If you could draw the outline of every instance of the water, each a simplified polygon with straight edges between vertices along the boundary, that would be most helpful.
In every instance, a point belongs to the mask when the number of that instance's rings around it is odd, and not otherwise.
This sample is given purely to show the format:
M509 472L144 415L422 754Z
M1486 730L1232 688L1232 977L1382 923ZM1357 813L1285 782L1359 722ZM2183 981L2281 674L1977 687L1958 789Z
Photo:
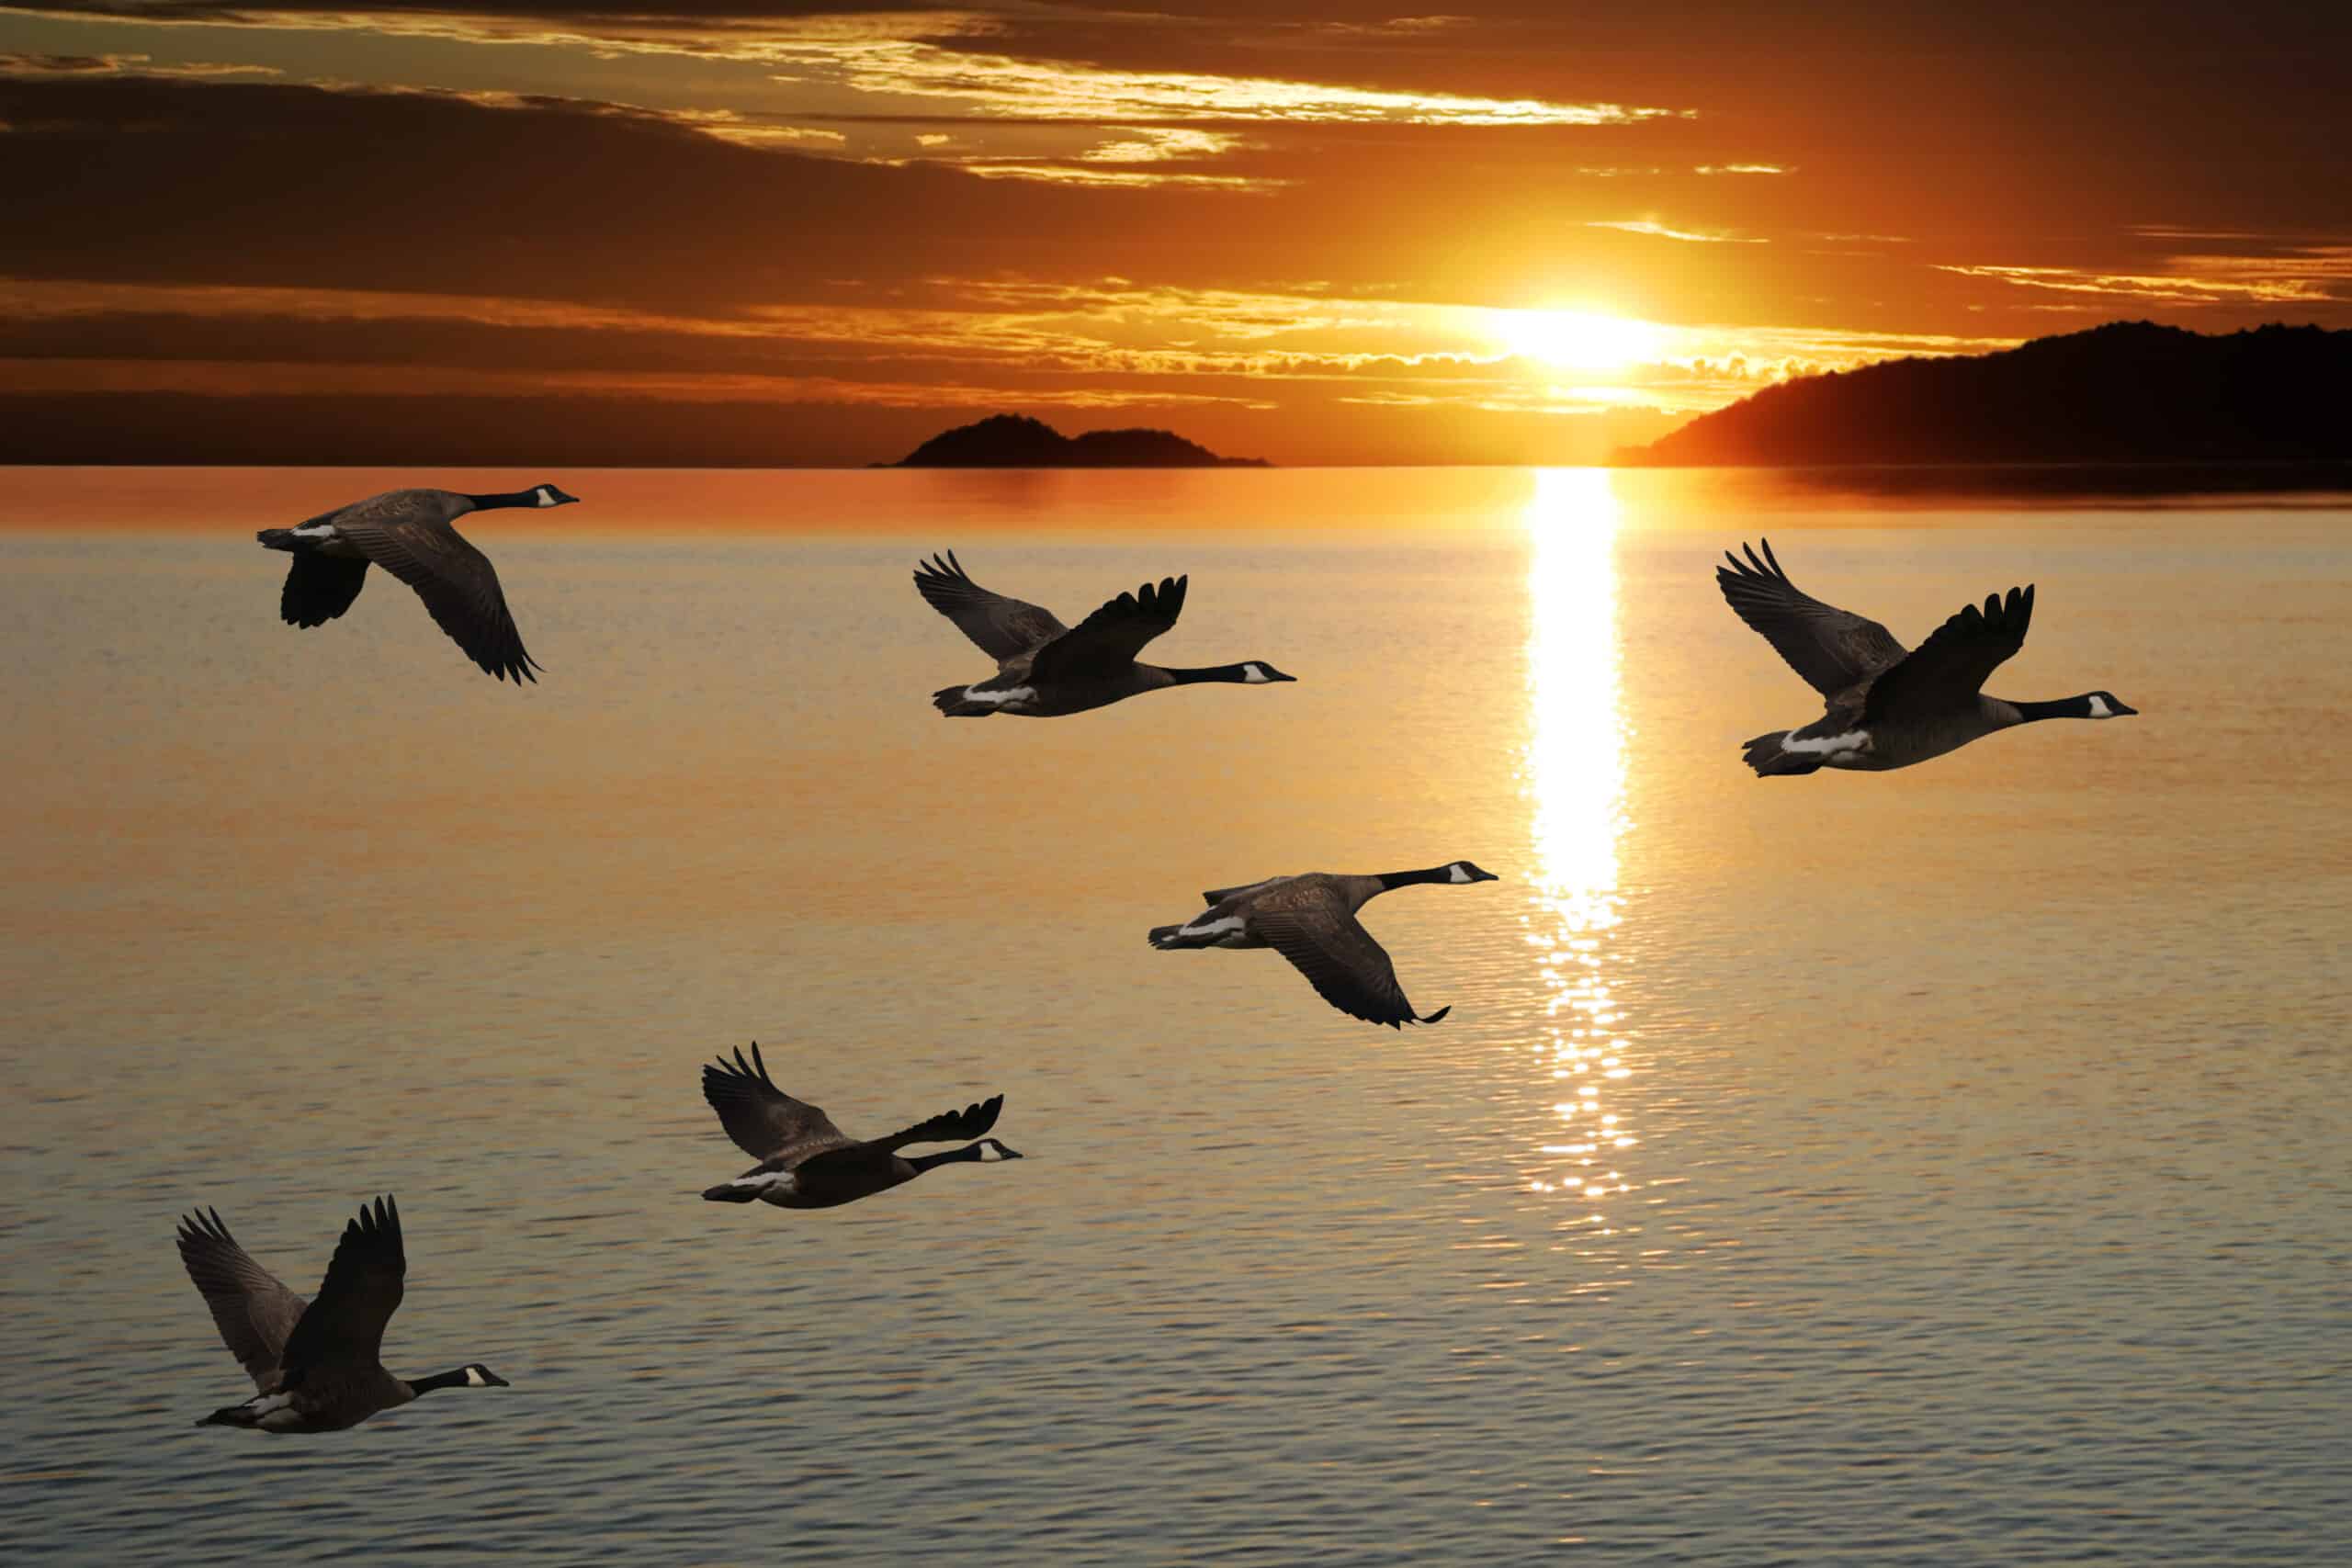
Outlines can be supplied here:
M1148 475L558 475L589 505L479 520L546 682L522 693L474 674L404 590L379 576L345 622L304 634L276 624L278 569L249 535L377 487L372 474L26 473L0 538L0 726L13 760L5 835L0 1556L104 1563L374 1556L549 1562L2331 1562L2352 1533L2346 1059L2352 512L2333 507L2084 510L1810 503L1680 476L1524 472ZM1917 637L1972 595L2038 581L2033 637L1991 688L2028 698L2111 688L2145 716L2002 735L1906 773L1755 782L1737 742L1815 712L1812 695L1716 598L1712 552L1766 530L1799 583ZM313 1291L345 1217L381 1190L401 1199L412 1270L386 1359L412 1375L481 1359L515 1386L434 1397L339 1437L277 1439L188 1425L245 1392L170 1243L178 1213L209 1203L297 1291ZM989 667L907 582L918 549L954 545L980 581L1075 615L1150 575L1193 574L1169 662L1271 659L1299 684L1182 691L1065 720L947 724L924 698ZM865 1135L1001 1090L1015 1165L952 1168L850 1209L797 1215L692 1196L745 1164L698 1099L697 1064L755 1037L782 1081ZM1507 880L1397 892L1366 911L1433 1028L1392 1034L1332 1012L1272 953L1152 953L1142 933L1197 908L1197 890L1293 869L1396 870L1459 856Z

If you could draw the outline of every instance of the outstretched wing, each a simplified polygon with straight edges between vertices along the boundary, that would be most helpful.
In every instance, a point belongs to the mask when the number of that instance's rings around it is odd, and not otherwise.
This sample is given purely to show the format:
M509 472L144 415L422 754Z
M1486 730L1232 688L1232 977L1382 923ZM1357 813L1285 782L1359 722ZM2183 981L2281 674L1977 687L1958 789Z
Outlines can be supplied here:
M924 601L956 624L983 652L1001 662L1064 635L1068 629L1049 610L982 588L965 573L952 550L917 566L914 581Z
M1004 1097L1000 1094L958 1111L945 1112L882 1138L872 1140L868 1146L892 1151L910 1144L967 1140L979 1137L993 1128L1001 1111Z
M435 620L480 668L498 678L535 682L537 667L524 648L492 563L423 501L434 491L395 491L344 510L332 517L339 535L414 590Z
M2034 599L2034 586L2012 587L2006 596L1989 595L1982 609L1972 604L1950 618L1903 660L1881 674L1869 689L1863 705L1863 722L1941 711L1973 700L1992 671L2020 649L2030 626Z
M1797 589L1780 567L1766 539L1761 558L1747 546L1746 564L1725 552L1729 566L1716 568L1719 587L1729 604L1746 624L1764 637L1797 672L1826 697L1835 695L1905 658L1905 650L1883 625L1818 601Z
M1103 604L1075 627L1036 650L1031 673L1039 680L1051 681L1117 672L1128 666L1146 645L1172 627L1181 614L1187 591L1188 577L1165 578L1156 588L1148 582Z
M1284 879L1277 877L1263 879L1255 883L1206 890L1202 895L1206 905L1213 908L1235 897L1267 886L1271 883Z
M266 1390L279 1368L283 1349L305 1309L305 1302L254 1259L231 1235L216 1211L200 1211L182 1218L177 1235L178 1248L188 1275L204 1298L225 1343L256 1384Z
M301 1314L286 1343L282 1359L288 1385L294 1384L314 1369L368 1369L379 1365L383 1330L404 1297L405 1253L396 1202L380 1197L347 1224L316 1297Z
M1301 972L1328 1003L1351 1016L1396 1028L1406 1022L1435 1022L1444 1017L1451 1008L1419 1018L1403 992L1389 956L1334 893L1303 908L1252 915L1249 927Z
M755 1042L748 1063L739 1047L731 1066L723 1058L703 1067L703 1092L730 1138L745 1152L763 1162L780 1158L787 1168L813 1154L851 1143L819 1108L792 1098L775 1086Z
M369 563L366 560L299 553L293 556L281 594L281 616L287 624L305 628L317 626L345 613L363 587Z

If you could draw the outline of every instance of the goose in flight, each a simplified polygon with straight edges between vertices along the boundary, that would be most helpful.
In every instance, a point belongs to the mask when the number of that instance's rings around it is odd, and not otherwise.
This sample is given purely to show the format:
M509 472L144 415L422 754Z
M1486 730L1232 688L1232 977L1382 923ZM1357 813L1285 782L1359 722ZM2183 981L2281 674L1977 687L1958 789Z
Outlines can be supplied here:
M398 1210L390 1198L380 1198L347 1224L316 1297L307 1304L244 1251L213 1210L183 1217L177 1235L178 1249L190 1278L206 1300L223 1340L253 1379L259 1393L243 1404L218 1410L197 1422L282 1433L339 1431L438 1389L510 1386L480 1362L409 1382L392 1375L379 1360L384 1327L402 1300L406 1264Z
M1826 716L1801 728L1771 732L1745 742L1745 761L1760 776L1808 774L1825 767L1885 772L1929 760L1998 730L2051 718L2109 719L2137 713L2106 690L2045 702L2012 702L1984 694L1980 689L1996 667L2020 650L2035 605L2032 584L1961 609L1913 650L1906 650L1882 625L1814 599L1795 587L1763 540L1763 556L1746 547L1746 562L1725 553L1729 566L1715 569L1719 585L1731 608L1826 699Z
M790 1097L772 1083L755 1042L748 1064L739 1047L730 1065L724 1057L703 1068L703 1092L730 1138L759 1163L738 1178L704 1190L705 1200L729 1202L762 1201L790 1209L827 1208L853 1201L900 1185L938 1166L962 1162L993 1162L1024 1157L994 1138L980 1137L993 1127L1002 1107L1001 1094L957 1111L945 1112L882 1138L857 1142L838 1130L821 1109ZM937 1154L909 1156L897 1152L906 1145L977 1138L966 1146Z
M542 484L523 491L474 495L433 489L406 489L385 492L318 515L293 528L262 529L256 536L263 547L294 555L281 593L281 616L287 624L308 629L342 615L359 595L369 564L379 565L413 589L435 621L479 667L496 678L535 682L537 666L525 649L490 560L454 529L455 520L472 512L517 507L552 508L579 501L552 484Z
M1310 873L1204 892L1207 908L1182 925L1158 927L1148 932L1149 944L1161 951L1201 948L1273 948L1303 974L1325 1001L1352 1017L1397 1029L1406 1022L1434 1023L1446 1017L1451 1006L1419 1017L1404 994L1389 956L1355 917L1367 900L1397 887L1423 884L1462 885L1500 879L1466 860L1428 869L1372 875Z
M1204 668L1170 668L1138 662L1135 657L1146 645L1173 626L1184 604L1188 578L1174 577L1110 600L1071 629L1042 607L983 589L967 575L952 552L917 566L914 581L923 599L950 620L999 665L998 673L977 682L941 689L931 699L944 716L984 716L995 713L1049 717L1081 712L1160 688L1202 682L1271 683L1295 681L1263 660Z

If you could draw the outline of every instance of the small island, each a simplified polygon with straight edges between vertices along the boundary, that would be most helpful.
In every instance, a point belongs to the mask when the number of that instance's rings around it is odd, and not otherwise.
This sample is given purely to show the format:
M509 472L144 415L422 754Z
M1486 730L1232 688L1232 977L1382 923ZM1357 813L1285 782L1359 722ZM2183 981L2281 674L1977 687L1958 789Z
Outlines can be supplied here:
M2212 335L2143 321L2118 321L1984 355L1903 359L1790 380L1693 421L1654 443L1614 454L1619 465L1654 467L1886 465L2340 463L2352 458L2352 424L2343 389L2352 379L2352 332L2277 325Z
M1170 431L1142 428L1099 430L1067 437L1039 420L1002 413L933 436L897 463L873 465L887 468L1267 468L1265 459L1223 457Z

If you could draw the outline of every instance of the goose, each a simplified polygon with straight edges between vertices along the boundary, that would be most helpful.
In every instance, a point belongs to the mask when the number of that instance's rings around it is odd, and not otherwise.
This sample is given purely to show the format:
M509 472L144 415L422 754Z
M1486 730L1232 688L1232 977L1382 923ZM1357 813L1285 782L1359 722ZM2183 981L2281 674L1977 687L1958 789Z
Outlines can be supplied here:
M1763 539L1763 557L1744 545L1746 562L1724 552L1728 566L1715 569L1719 585L1730 607L1826 699L1826 716L1804 728L1763 734L1745 742L1745 760L1759 777L1809 774L1824 767L1886 772L1929 760L2003 728L2052 718L2110 719L2138 713L2104 689L2049 702L2006 701L1979 690L1993 670L2019 650L2030 622L2036 591L2031 584L1962 608L1910 651L1880 624L1815 600L1794 586Z
M1449 1014L1450 1006L1419 1017L1405 996L1388 954L1355 918L1366 901L1396 887L1427 884L1463 885L1500 879L1468 861L1453 861L1434 868L1370 875L1308 873L1204 892L1207 908L1183 924L1155 928L1148 932L1149 944L1160 951L1204 948L1273 948L1304 975L1325 1001L1352 1017L1397 1029L1404 1023L1436 1023Z
M579 501L551 483L524 491L480 495L422 488L388 491L320 514L295 527L261 529L255 536L265 547L294 554L280 597L283 621L306 629L345 615L362 589L369 564L379 565L415 590L436 623L485 673L520 684L540 669L524 649L490 559L460 536L452 524L472 512L517 507L552 508Z
M1203 682L1268 683L1295 681L1263 660L1203 668L1170 668L1138 662L1135 655L1174 625L1185 602L1188 577L1165 579L1108 601L1071 629L1047 610L982 588L966 574L952 551L919 564L913 578L921 595L1000 665L998 674L979 682L941 689L931 699L944 716L983 716L1000 712L1028 716L1055 716L1086 711L1161 688Z
M789 1209L829 1209L904 1184L935 1167L962 1162L994 1162L1025 1157L995 1139L980 1137L995 1124L1003 1103L1001 1094L956 1111L945 1112L882 1138L856 1142L838 1130L821 1109L786 1095L773 1083L755 1041L748 1064L738 1047L731 1066L724 1056L703 1069L703 1092L730 1139L760 1162L737 1179L711 1187L701 1194L707 1201L741 1203L757 1201ZM969 1138L978 1140L945 1153L910 1156L897 1153L904 1145Z
M197 1422L279 1433L340 1431L438 1389L511 1386L479 1361L410 1382L387 1371L379 1359L384 1328L402 1299L406 1262L397 1206L384 1196L346 1224L317 1296L308 1304L260 1265L237 1242L213 1209L183 1216L177 1235L178 1250L190 1278L206 1300L223 1340L256 1384L256 1396L208 1416Z

